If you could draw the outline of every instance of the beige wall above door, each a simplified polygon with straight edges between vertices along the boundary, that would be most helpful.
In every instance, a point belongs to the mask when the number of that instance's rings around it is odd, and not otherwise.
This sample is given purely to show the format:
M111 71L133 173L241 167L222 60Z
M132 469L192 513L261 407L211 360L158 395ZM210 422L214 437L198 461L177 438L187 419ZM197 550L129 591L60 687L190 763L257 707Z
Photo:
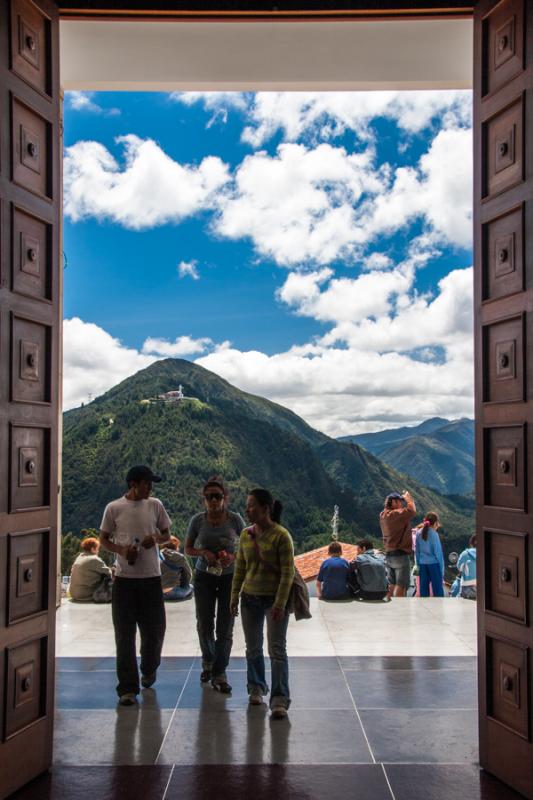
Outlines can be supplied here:
M472 87L472 20L464 19L374 20L283 22L158 22L65 20L60 23L61 85L66 90L140 90L153 91L192 90L330 90L466 89Z

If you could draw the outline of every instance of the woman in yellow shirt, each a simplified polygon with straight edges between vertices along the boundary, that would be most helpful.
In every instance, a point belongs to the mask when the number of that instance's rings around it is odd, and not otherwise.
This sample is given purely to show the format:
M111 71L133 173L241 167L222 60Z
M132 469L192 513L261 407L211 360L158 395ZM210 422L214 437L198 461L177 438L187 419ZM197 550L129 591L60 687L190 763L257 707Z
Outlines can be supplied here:
M243 628L246 642L247 680L250 705L261 705L263 696L269 693L265 677L265 664L263 650L263 627L266 619L268 648L272 671L272 687L270 701L271 714L274 719L285 719L290 704L289 669L286 647L286 638L289 616L286 606L295 574L293 541L289 532L279 524L283 505L264 489L253 489L248 496L246 510L251 526L241 532L232 586L231 605L232 613L237 616L240 596Z

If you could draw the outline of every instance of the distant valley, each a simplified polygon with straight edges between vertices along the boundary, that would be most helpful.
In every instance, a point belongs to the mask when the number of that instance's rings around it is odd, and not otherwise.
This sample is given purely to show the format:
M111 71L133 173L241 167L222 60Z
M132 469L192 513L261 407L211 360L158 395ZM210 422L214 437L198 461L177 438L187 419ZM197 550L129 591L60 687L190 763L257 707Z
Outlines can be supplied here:
M405 427L357 435L341 437L339 441L357 444L378 457L394 469L444 494L453 494L470 495L474 490L475 468L474 441L474 421L466 418L452 421L437 417L430 419L415 427Z

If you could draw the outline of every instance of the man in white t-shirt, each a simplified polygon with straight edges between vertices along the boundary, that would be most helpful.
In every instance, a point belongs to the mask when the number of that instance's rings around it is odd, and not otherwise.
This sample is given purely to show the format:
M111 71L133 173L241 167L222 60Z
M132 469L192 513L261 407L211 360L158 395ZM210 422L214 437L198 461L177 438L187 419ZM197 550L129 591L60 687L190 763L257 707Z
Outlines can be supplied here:
M155 682L160 660L166 625L165 611L161 583L161 573L158 546L168 543L171 521L161 501L150 496L153 483L163 480L146 465L131 467L126 477L128 491L124 496L106 505L100 528L100 541L103 549L116 553L117 561L112 596L112 615L116 642L117 694L122 705L134 705L140 689L136 655L136 631L139 627L141 646L141 685L147 689Z

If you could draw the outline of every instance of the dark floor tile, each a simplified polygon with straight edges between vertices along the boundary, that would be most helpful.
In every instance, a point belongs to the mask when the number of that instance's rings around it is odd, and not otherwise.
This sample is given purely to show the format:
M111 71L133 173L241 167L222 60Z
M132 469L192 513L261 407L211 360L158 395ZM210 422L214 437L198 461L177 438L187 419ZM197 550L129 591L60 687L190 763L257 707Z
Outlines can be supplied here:
M448 670L376 670L363 673L361 671L345 670L345 675L358 709L365 708L410 708L477 709L477 675L474 671Z
M178 709L173 718L159 758L159 763L183 765L218 764L283 764L288 763L311 764L368 764L372 759L355 711L305 710L291 709L288 720L281 721L271 720L266 705L259 707L230 710L223 714L208 710Z
M190 800L202 800L215 797L219 800L233 800L240 798L259 800L271 800L275 798L289 798L293 800L346 800L350 798L357 800L392 800L381 766L375 765L256 765L206 766L177 767L171 779L167 794L168 800L183 798Z
M60 672L65 671L79 671L83 672L96 670L99 671L106 670L115 671L116 667L116 661L114 657L58 657L56 660L56 671ZM160 670L189 670L195 661L195 656L188 656L186 657L164 657L161 663Z
M248 694L246 684L246 672L242 670L227 670L228 683L232 686L232 693L228 695L222 694L212 688L210 683L200 683L200 670L193 670L182 694L179 701L179 708L198 709L202 707L210 712L224 712L228 709L234 709L246 707L248 700Z
M372 656L348 656L338 658L343 669L362 670L433 670L438 669L477 670L477 661L476 656Z
M399 709L386 710L359 710L360 717L375 757L377 761L387 762L473 764L478 762L478 742L477 711L449 711L442 709L428 711Z
M89 672L58 672L56 678L56 707L60 709L112 709L116 707L117 701L116 686L117 680L115 672L94 670ZM157 706L161 708L174 708L190 672L184 670L180 671L160 670L157 677L157 681L149 692L141 692L138 699L142 703L146 697L151 706Z
M97 800L162 800L172 767L160 766L103 767L73 767L54 767L52 771L39 777L22 789L10 796L7 800L86 800L90 798Z
M68 709L56 711L56 717L54 741L54 764L73 766L84 764L91 765L154 765L173 713L170 709L164 711L145 705L130 707L120 707L116 710L88 710Z
M317 667L294 669L291 660L290 669L290 684L292 700L291 708L326 708L335 709L352 708L352 699L340 668L332 665L321 670ZM242 670L228 670L227 674L228 680L233 690L231 695L222 695L211 688L210 684L200 684L200 672L193 671L179 702L179 708L198 708L202 706L208 711L224 711L228 709L246 708L248 700L246 672ZM271 674L267 672L267 683L271 686Z
M291 672L303 670L312 670L317 669L322 670L326 669L339 670L339 662L337 656L296 656L292 657L289 653L289 662ZM228 667L229 670L236 670L245 671L247 666L246 657L231 657ZM193 671L201 671L202 667L200 657L194 662ZM270 664L269 658L265 656L266 663L268 669Z
M105 670L115 671L116 662L115 658L107 657L58 657L56 660L56 672L70 671L79 672L84 672L96 670L100 671Z
M454 800L523 800L523 796L518 794L487 773L479 770L476 766L412 765L386 765L385 769L395 798L399 800Z

